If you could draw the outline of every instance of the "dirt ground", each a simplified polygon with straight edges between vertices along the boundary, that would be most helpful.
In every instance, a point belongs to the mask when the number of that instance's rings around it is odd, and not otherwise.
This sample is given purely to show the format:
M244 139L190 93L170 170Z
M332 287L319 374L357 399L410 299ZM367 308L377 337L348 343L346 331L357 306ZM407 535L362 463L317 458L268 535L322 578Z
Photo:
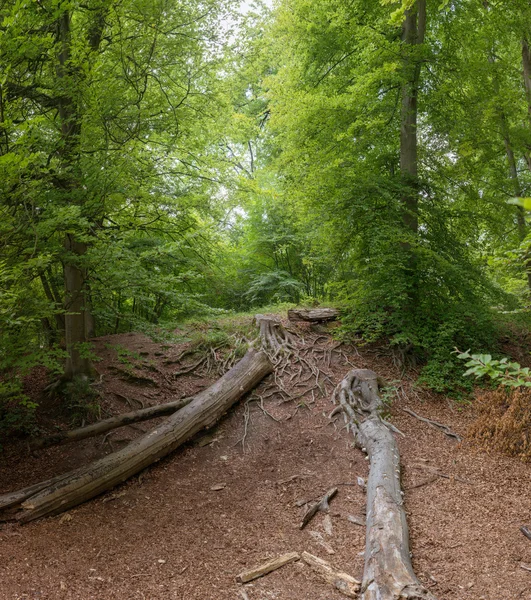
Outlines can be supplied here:
M63 515L24 525L4 524L0 529L0 599L137 600L234 600L243 598L235 578L241 571L285 552L307 550L360 579L363 571L364 528L348 520L348 516L363 517L365 496L356 478L367 478L368 464L362 452L354 448L341 420L329 421L331 383L337 383L351 367L372 368L391 382L401 377L389 358L370 348L332 354L330 363L321 366L331 375L325 398L315 392L295 401L283 402L280 395L272 393L272 376L264 381L256 393L264 396L263 412L258 401L241 402L217 427L118 488ZM531 466L503 456L479 452L467 442L459 444L400 410L406 406L422 415L442 422L463 434L474 416L473 407L459 407L442 398L414 391L406 380L394 398L391 420L406 436L398 436L414 567L420 579L441 600L504 600L531 599L531 573L520 566L531 565L531 543L519 530L520 525L531 524ZM210 384L217 376L213 373L170 378L181 365L170 362L183 348L155 343L140 335L130 334L97 339L105 413L124 412L134 397L147 405L189 395ZM30 455L22 444L6 446L0 468L0 492L9 491L77 466L118 448L152 426L153 422L117 430L104 443L99 438ZM344 597L301 563L292 563L243 587L250 600L332 600ZM334 485L340 488L329 509L332 531L320 512L303 531L298 529L305 501L317 499ZM119 361L116 347L125 348L154 382L135 382L120 372L125 360ZM42 406L42 422L51 429L56 419L53 406ZM434 477L434 468L448 477ZM247 414L247 431L242 445Z

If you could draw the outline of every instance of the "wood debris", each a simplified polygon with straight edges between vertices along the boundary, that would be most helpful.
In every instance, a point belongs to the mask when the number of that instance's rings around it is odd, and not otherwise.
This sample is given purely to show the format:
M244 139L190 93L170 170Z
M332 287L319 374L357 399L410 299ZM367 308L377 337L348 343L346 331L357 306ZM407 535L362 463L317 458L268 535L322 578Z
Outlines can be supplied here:
M236 578L237 582L242 583L246 583L263 576L285 565L300 559L299 553L295 552L291 552L273 559L261 565L240 573Z
M365 527L366 523L365 518L360 517L355 515L348 515L347 517L348 521L357 525Z
M302 552L301 557L304 562L325 581L333 586L344 595L350 598L357 598L360 587L360 582L348 574L334 569L329 562L306 552Z
M520 526L520 530L523 534L525 536L529 539L531 540L531 529L527 526L522 526L521 528Z
M416 413L408 408L402 408L402 410L411 416L429 425L433 428L441 432L445 435L459 442L463 441L462 440L461 436L453 431L447 426L438 422L421 416Z
M320 511L324 512L328 512L329 508L329 501L336 495L338 491L338 487L336 487L329 490L319 501L314 504L310 506L304 515L299 528L301 530L309 523L316 513Z

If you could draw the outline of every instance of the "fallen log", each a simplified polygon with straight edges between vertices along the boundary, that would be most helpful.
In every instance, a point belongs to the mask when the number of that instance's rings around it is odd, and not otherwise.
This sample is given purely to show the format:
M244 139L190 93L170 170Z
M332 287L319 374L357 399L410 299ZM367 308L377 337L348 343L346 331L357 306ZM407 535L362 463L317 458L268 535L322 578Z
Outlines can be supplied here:
M241 361L209 388L197 394L187 406L172 415L159 427L136 439L124 448L90 464L48 481L43 489L39 484L24 489L20 501L12 501L17 492L0 497L0 507L7 497L11 497L10 510L0 512L0 520L16 519L24 523L38 518L57 514L84 502L112 488L173 451L202 429L212 426L232 405L253 388L267 375L273 371L272 363L264 352L249 350ZM28 496L27 490L32 488L37 491Z
M336 320L340 314L339 310L331 308L315 308L313 309L292 309L288 310L288 319L291 321L300 321L319 322Z
M417 579L411 563L408 531L403 502L403 493L400 486L400 463L398 447L392 433L380 416L384 404L378 395L378 377L372 370L356 369L350 371L335 389L333 398L343 409L347 426L355 435L357 444L367 453L370 461L370 469L367 485L366 538L365 563L361 589L361 600L435 600L434 596Z
M360 582L348 574L334 569L329 562L306 552L302 552L301 557L304 562L326 582L329 583L344 595L350 598L357 598L360 587Z
M173 414L191 402L195 398L191 397L182 399L159 405L149 407L117 415L86 426L66 431L60 431L49 436L37 439L31 442L30 446L32 450L41 449L56 445L61 445L97 436L117 428L167 415Z

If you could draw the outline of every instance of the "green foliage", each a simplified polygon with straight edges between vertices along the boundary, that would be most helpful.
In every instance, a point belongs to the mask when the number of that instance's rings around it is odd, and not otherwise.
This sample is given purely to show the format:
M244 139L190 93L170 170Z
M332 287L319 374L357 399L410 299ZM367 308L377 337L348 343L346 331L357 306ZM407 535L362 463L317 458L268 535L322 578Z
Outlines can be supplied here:
M462 352L456 350L458 359L467 361L465 365L467 369L462 376L473 376L477 379L484 377L488 377L497 385L514 388L523 387L531 387L531 369L521 367L520 363L512 362L507 358L495 359L489 354L470 354L470 351Z
M101 419L101 409L100 402L101 398L99 394L91 385L89 380L84 377L76 377L71 380L66 382L61 386L60 393L63 399L63 406L71 422L72 427L82 426L87 421L91 422Z

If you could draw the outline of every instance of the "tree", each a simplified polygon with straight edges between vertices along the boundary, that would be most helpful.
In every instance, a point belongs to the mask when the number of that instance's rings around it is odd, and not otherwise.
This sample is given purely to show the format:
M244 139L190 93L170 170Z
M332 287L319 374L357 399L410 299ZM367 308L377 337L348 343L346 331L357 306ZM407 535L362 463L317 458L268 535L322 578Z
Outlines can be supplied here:
M137 245L154 233L156 240L147 244L158 253L184 252L180 277L182 281L195 277L188 267L191 235L203 227L215 178L208 148L213 142L206 133L222 105L213 81L221 60L217 49L218 21L227 8L209 0L177 3L171 0L153 2L96 0L86 3L51 0L34 3L14 0L3 4L0 15L2 20L0 64L5 75L0 90L0 152L5 174L2 190L2 212L8 219L7 234L10 238L2 253L9 266L38 257L40 262L27 269L28 287L35 279L43 284L40 292L50 303L57 320L51 325L63 328L67 355L65 377L91 376L92 368L85 344L94 332L93 314L101 313L101 300L107 301L108 284L122 284L109 260L116 259L126 239L136 235ZM147 320L156 320L169 302L166 291L176 280L166 281L166 288L159 288ZM154 260L143 267L158 275L162 265ZM58 276L62 270L65 292L59 292ZM140 279L129 269L129 286ZM124 288L118 291L123 304Z

